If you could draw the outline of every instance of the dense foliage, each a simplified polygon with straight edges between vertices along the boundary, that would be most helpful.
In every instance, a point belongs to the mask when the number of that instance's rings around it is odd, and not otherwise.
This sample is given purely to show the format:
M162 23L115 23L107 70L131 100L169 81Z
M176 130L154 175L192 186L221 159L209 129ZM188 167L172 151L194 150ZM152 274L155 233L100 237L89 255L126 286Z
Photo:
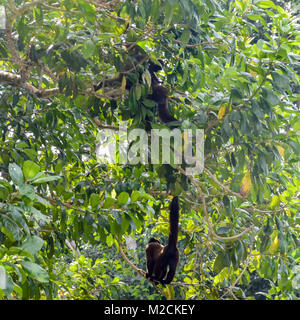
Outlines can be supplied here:
M124 1L86 0L41 1L1 0L6 12L6 28L0 31L0 295L3 299L152 299L298 299L300 295L299 203L300 185L299 163L300 37L296 1L243 0L234 1L194 0L150 0ZM128 120L131 128L143 127L148 116L157 127L165 126L159 120L153 102L149 100L149 75L145 64L135 65L127 52L130 45L139 48L154 61L164 59L164 70L159 73L170 93L169 106L174 116L181 121L181 129L205 129L205 160L203 173L190 178L179 165L100 165L96 158L97 136L106 127L116 128L119 120ZM181 260L173 283L163 288L154 286L137 272L136 267L145 270L144 248L151 234L166 240L168 233L168 193L181 197L180 231L178 244ZM134 84L130 91L125 90L124 80L116 87L104 87L95 92L93 85L117 75L128 61L134 66L128 74Z

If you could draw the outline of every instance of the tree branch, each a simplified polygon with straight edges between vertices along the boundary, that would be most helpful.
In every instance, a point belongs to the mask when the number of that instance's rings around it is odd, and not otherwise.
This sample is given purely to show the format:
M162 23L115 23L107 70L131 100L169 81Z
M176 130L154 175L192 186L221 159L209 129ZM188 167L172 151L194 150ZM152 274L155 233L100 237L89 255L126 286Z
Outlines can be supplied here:
M43 89L39 89L27 82L23 83L22 78L19 74L14 74L10 72L0 71L0 83L5 83L15 87L23 88L29 91L30 93L35 95L40 98L49 98L60 93L59 88ZM94 96L98 98L116 99L122 95L121 89L113 89L105 94L101 94L93 91L90 89L84 90L79 90L78 93L87 96Z
M209 216L206 205L206 202L205 195L201 188L195 179L191 175L187 175L187 173L180 167L179 166L178 170L187 177L188 177L196 188L200 196L202 202L203 208L204 213L206 218L210 234L215 238L218 240L225 241L230 241L238 239L244 235L248 232L252 230L252 226L248 228L247 228L239 234L233 236L225 237L220 236L216 234L214 230L211 222Z
M22 77L19 75L4 71L0 71L0 82L5 83L11 85L15 87L25 88L27 90L31 93L39 97L43 98L47 98L59 93L59 88L45 89L39 89L28 83L29 82L22 83Z
M122 244L117 235L116 238L116 239L119 245L119 249L122 256L127 263L137 272L143 277L146 278L146 272L141 269L137 268L135 264L130 261L126 255L123 250Z
M184 44L182 41L178 40L174 40L174 42L179 44L183 46L186 46L188 48L193 48L201 46L210 45L219 45L223 43L221 41L217 42L211 41L202 42L194 44Z
M244 200L246 198L239 193L237 193L233 191L219 181L207 168L204 168L204 171L209 175L212 180L216 183L223 189L228 193L232 194L232 195L236 196L236 197Z
M249 264L251 260L252 255L251 254L251 248L250 250L250 254L247 259L247 260L243 269L236 279L232 284L228 290L223 294L221 298L229 293L231 294L234 299L234 300L238 300L238 299L233 292L234 287L235 287L240 280L242 276L245 272L246 271Z

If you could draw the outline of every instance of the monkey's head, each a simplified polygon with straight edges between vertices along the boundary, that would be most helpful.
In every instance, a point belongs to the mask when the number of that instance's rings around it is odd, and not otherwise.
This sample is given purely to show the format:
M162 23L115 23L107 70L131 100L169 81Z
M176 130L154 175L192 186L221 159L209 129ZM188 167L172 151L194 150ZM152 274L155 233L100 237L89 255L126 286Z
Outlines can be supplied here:
M152 243L157 242L155 243L160 243L160 241L159 240L155 238L151 238L148 243Z
M151 60L149 62L149 72L156 72L161 71L163 66L164 66L164 63L162 59L158 58L157 61L160 63L158 64L156 63Z

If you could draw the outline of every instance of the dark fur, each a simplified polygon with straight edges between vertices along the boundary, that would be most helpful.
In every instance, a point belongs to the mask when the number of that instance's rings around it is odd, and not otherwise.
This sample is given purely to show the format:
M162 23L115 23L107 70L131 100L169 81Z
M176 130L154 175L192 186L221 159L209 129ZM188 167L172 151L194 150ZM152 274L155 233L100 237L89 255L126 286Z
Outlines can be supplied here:
M179 204L178 197L174 197L170 205L170 227L168 243L165 247L158 240L152 237L146 247L146 254L147 270L146 277L152 281L156 281L162 284L169 284L173 280L179 260L179 252L177 246L178 233L179 211Z
M148 98L156 102L157 103L159 116L162 122L166 123L171 122L176 120L171 114L168 107L168 89L162 85L155 72L162 70L163 63L161 59L158 59L159 64L154 63L153 61L149 60L149 65L148 70L151 76L151 82L152 94L150 94ZM112 86L120 85L122 81L124 75L126 76L127 71L125 66L125 71L120 73L119 75L113 78L107 79L105 81L105 85ZM145 57L141 58L141 54L139 50L135 50L136 55L135 59L138 64L142 62ZM126 77L126 81L125 89L130 90L133 85ZM94 90L96 91L102 88L103 84L101 81L99 84L94 86ZM151 130L151 128L149 119L147 117L146 121ZM133 68L131 64L128 68ZM136 49L136 47L133 48Z

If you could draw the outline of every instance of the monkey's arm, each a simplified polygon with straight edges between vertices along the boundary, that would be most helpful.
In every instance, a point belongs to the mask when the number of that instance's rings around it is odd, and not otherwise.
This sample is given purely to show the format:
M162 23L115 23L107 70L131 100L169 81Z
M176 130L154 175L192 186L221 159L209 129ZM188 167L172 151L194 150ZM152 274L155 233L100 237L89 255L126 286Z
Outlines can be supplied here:
M152 274L153 274L154 264L155 264L153 260L151 260L147 259L147 267L146 278L151 278Z

